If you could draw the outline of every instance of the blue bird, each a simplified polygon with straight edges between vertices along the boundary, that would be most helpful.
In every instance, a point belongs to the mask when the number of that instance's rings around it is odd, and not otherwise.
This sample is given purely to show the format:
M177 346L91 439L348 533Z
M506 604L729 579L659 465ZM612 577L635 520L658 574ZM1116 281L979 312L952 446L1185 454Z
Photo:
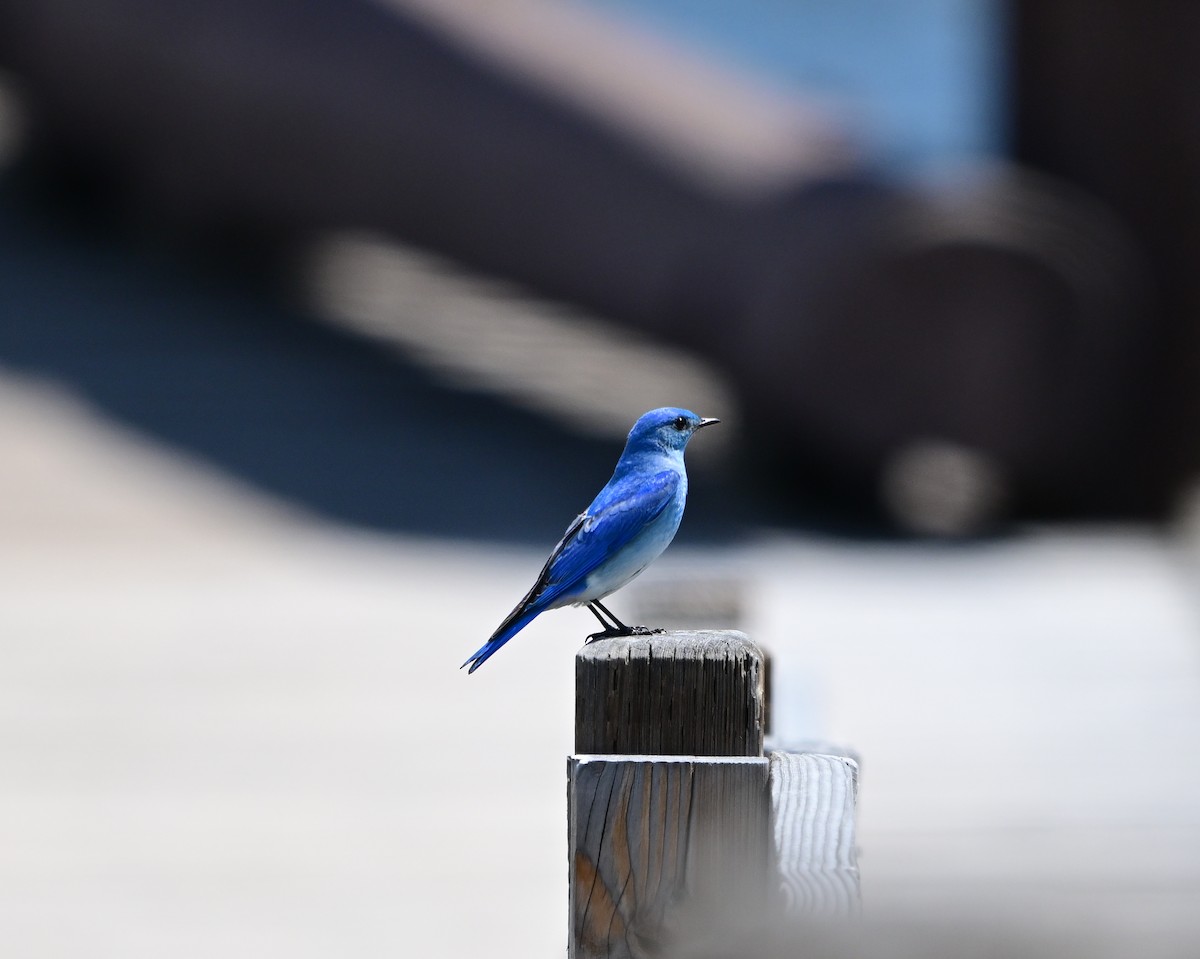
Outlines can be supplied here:
M660 408L645 413L633 426L611 479L582 514L573 521L551 554L532 588L509 614L482 647L463 663L471 673L542 612L569 605L586 605L601 623L603 630L588 637L643 635L654 631L643 626L627 627L599 601L632 580L665 550L675 536L683 514L688 485L683 457L684 449L695 431L720 421L677 408Z

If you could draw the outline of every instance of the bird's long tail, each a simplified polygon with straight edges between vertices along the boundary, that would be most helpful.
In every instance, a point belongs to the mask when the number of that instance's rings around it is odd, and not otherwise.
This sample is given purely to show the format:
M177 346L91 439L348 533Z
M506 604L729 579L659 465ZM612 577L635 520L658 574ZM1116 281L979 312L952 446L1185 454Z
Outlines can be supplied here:
M539 610L526 612L520 615L512 616L505 620L484 645L465 661L460 668L470 665L468 673L472 673L538 615Z

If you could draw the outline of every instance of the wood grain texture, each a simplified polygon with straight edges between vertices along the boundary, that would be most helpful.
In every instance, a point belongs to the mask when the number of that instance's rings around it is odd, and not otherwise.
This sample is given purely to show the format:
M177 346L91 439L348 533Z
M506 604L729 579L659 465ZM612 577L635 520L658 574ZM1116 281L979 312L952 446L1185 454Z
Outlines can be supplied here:
M860 905L855 826L858 762L846 756L811 753L774 751L769 754L770 774L771 829L778 875L785 909L793 915L834 917L856 915Z
M569 954L574 959L649 959L743 921L768 901L770 869L768 779L769 761L764 758L677 759L669 757L574 756L569 760L568 777L571 936Z
M731 630L688 631L680 630L646 636L603 639L584 646L576 656L576 753L629 755L762 756L766 714L765 655L744 633Z

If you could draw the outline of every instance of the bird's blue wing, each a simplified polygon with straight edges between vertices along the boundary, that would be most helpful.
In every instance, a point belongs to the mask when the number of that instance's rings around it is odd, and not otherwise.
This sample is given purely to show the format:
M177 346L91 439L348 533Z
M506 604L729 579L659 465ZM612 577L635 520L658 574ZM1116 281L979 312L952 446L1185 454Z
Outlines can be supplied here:
M592 572L627 545L667 508L675 496L680 480L677 471L666 470L649 476L626 476L606 486L559 543L546 565L537 599L541 605L547 606L561 596L581 587Z
M673 468L651 475L627 475L611 480L586 510L575 518L551 553L533 586L488 639L462 666L470 665L469 673L478 670L488 658L557 600L581 588L596 568L625 547L667 508L679 488L679 475Z
M630 542L672 502L680 481L679 474L671 469L649 476L626 476L610 481L584 513L578 516L551 553L534 585L500 625L485 644L463 664L472 672L538 615L561 597L581 588L590 573Z

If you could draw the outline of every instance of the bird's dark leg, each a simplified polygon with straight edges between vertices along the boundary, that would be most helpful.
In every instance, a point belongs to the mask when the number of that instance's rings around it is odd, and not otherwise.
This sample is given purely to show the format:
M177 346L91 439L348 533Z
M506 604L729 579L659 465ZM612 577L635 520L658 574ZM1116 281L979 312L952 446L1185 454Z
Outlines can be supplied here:
M646 635L664 632L660 629L654 629L644 626L629 627L622 623L610 610L597 600L587 604L587 608L595 615L604 628L602 632L591 634L587 637L587 641L591 642L601 638ZM609 621L605 620L606 615Z
M617 618L610 610L597 600L592 602L589 606L601 621L602 625L615 631L622 634L628 635L630 631L628 627ZM611 628L600 615L602 612L612 624Z
M601 638L622 635L622 623L605 610L612 622L605 619L601 612L602 607L598 608L599 604L595 602L587 603L587 608L595 615L603 628L601 632L589 634L586 641L590 643Z

